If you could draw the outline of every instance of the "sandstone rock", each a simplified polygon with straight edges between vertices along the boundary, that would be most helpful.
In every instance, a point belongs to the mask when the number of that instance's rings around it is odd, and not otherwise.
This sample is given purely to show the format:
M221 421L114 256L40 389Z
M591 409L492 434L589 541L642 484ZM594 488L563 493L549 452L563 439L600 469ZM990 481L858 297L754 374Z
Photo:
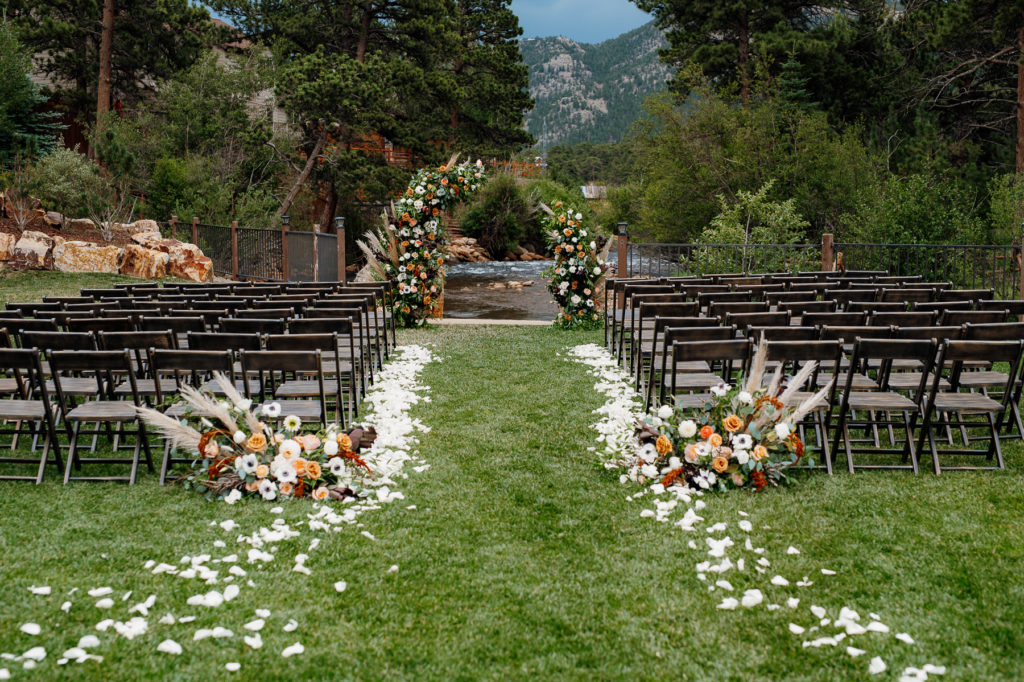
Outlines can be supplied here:
M169 252L169 272L172 277L200 282L208 282L213 280L213 266L212 259L203 255L202 251L196 246L191 244L180 243Z
M176 240L162 238L159 232L148 231L144 232L136 233L131 236L131 241L146 248L155 250L170 254L175 244L182 244Z
M162 278L166 276L169 257L167 253L145 248L136 244L129 244L123 251L119 260L119 272L125 275L139 278L150 279Z
M132 234L139 233L147 233L152 232L159 233L160 229L158 224L155 220L143 219L136 221L130 225L131 232Z
M0 261L9 261L12 255L12 250L17 240L17 239L14 235L6 233L0 233Z
M10 266L16 269L52 269L52 252L55 241L44 233L36 231L24 231L11 250Z
M49 211L44 214L43 219L46 224L51 227L61 227L64 223L64 216L58 212Z
M72 219L67 223L67 227L71 229L95 229L95 223L91 219L85 218L80 218L78 219Z
M81 241L66 241L54 247L53 252L53 268L60 271L76 273L85 272L93 272L118 274L122 250L115 246L103 246Z

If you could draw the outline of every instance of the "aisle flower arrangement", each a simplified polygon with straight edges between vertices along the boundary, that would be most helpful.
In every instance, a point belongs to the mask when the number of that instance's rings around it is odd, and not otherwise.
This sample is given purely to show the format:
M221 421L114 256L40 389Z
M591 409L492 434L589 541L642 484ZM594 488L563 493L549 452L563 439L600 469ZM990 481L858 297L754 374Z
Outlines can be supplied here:
M724 384L711 388L709 399L698 409L662 405L656 416L649 417L639 425L635 435L640 444L633 461L629 462L631 478L640 482L660 482L666 487L678 483L694 489L717 489L746 488L758 491L787 483L786 471L804 458L807 454L795 426L815 408L827 399L828 387L810 396L798 392L815 370L815 363L808 363L788 382L783 380L780 367L768 385L762 386L766 354L762 345L758 351L749 376L744 383L733 385Z
M544 273L549 280L548 289L560 310L554 322L556 326L571 329L595 329L601 325L599 292L603 286L608 264L598 251L597 235L591 235L584 225L582 213L558 200L552 209L541 204L542 217L554 254L555 264Z
M440 317L447 271L445 265L448 237L443 215L457 204L466 200L486 182L486 173L482 162L457 164L457 154L442 166L420 169L412 178L406 190L396 202L390 214L385 214L381 233L370 232L358 244L366 256L372 272L380 280L392 280L398 289L395 300L390 303L397 324L406 327L422 326L429 317Z
M358 497L368 479L373 479L375 472L359 453L373 444L376 435L373 429L356 428L346 432L337 428L303 432L301 419L291 414L280 420L282 406L276 402L265 403L255 409L251 401L242 397L226 377L215 373L215 380L226 397L218 398L190 387L181 387L181 398L186 407L184 420L179 421L151 408L138 408L140 417L164 436L174 451L193 458L188 472L177 480L187 488L202 491L209 499L222 498L231 504L245 496L258 496L267 501L290 497L320 500ZM280 428L272 426L280 421Z

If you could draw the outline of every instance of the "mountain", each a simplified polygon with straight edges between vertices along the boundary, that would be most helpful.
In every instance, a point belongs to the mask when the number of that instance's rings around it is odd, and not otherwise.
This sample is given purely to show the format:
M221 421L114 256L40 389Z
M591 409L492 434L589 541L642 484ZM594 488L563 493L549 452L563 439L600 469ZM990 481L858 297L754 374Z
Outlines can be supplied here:
M598 44L578 43L566 37L533 38L520 40L520 49L529 71L531 96L536 100L536 106L526 117L528 130L538 139L538 146L543 150L557 144L572 144L586 141L600 143L620 140L641 111L644 100L650 95L664 90L670 74L669 68L659 61L657 51L667 43L653 22Z

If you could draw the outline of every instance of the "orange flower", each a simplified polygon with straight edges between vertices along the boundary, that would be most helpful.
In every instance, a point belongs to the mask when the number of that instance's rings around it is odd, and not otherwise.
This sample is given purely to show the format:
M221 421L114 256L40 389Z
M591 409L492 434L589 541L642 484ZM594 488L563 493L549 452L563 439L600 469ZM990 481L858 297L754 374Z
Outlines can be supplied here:
M315 489L312 494L313 499L318 500L325 500L328 496L328 488L322 486Z
M264 464L260 464L256 469L255 474L258 479L266 478L269 473L269 467Z
M336 439L340 450L345 451L351 451L353 446L352 439L346 434L342 433L338 434Z
M755 461L760 461L768 457L768 451L763 445L759 444L752 450L752 455Z
M296 439L306 452L311 452L317 449L321 443L318 437L313 434L305 434L296 438Z
M713 447L717 447L721 446L723 441L721 436L717 433L713 433L708 440Z
M320 478L322 473L321 466L317 461L307 461L305 468L305 474L308 479L316 480Z
M247 449L253 452L263 452L267 446L267 438L261 433L255 433L246 441L245 446Z
M728 460L724 457L720 456L716 456L712 461L712 466L713 470L717 473L721 473L725 471L728 467Z
M293 465L298 476L301 477L305 475L307 464L307 460L300 457L294 460Z
M556 201L554 205L556 208L560 208L563 204L564 203L560 201Z
M711 425L706 425L701 428L699 433L701 438L706 439L710 438L711 434L714 433L714 429Z
M743 419L733 413L723 419L723 426L729 433L734 433L743 427Z
M672 451L673 447L671 440L666 435L660 435L656 442L656 449L659 454L663 456Z
M285 496L290 496L294 491L293 484L285 482L279 484L279 491L283 498Z
M250 492L254 492L258 490L259 486L259 484L254 482L252 483L246 483L245 486L246 491Z
M562 223L565 223L566 221L566 217L563 215L562 215L558 217L558 221Z

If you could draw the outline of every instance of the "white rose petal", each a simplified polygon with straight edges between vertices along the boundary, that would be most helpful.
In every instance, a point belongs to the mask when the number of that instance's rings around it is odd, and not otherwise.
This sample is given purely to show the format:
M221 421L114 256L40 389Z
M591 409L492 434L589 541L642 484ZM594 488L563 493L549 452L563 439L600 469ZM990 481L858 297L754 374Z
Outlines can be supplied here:
M95 604L95 607L99 609L109 609L113 607L114 603L113 599L109 598L99 599Z
M869 665L868 672L873 675L882 673L887 669L887 665L881 658L876 656L871 660Z
M800 635L805 632L805 628L791 622L788 627L790 631L795 635Z
M865 650L856 648L849 645L846 649L847 654L853 657L857 657L867 652Z
M170 639L166 639L157 646L157 651L173 655L179 655L182 653L183 649L181 645L175 641Z
M895 634L895 638L907 644L914 644L915 642L913 638L909 634L905 633L899 633Z
M334 583L334 588L338 593L343 592L347 589L347 585L346 581L338 581Z
M102 587L100 588L96 588L88 591L88 595L95 598L104 597L113 593L112 588L108 587Z
M225 669L230 672L236 672L241 669L241 664L237 662L229 662L225 664Z
M282 657L287 658L304 653L304 646L300 643L296 642L296 643L284 649L281 654Z
M47 586L32 586L28 588L31 593L35 595L39 595L43 596L51 594L51 587Z

